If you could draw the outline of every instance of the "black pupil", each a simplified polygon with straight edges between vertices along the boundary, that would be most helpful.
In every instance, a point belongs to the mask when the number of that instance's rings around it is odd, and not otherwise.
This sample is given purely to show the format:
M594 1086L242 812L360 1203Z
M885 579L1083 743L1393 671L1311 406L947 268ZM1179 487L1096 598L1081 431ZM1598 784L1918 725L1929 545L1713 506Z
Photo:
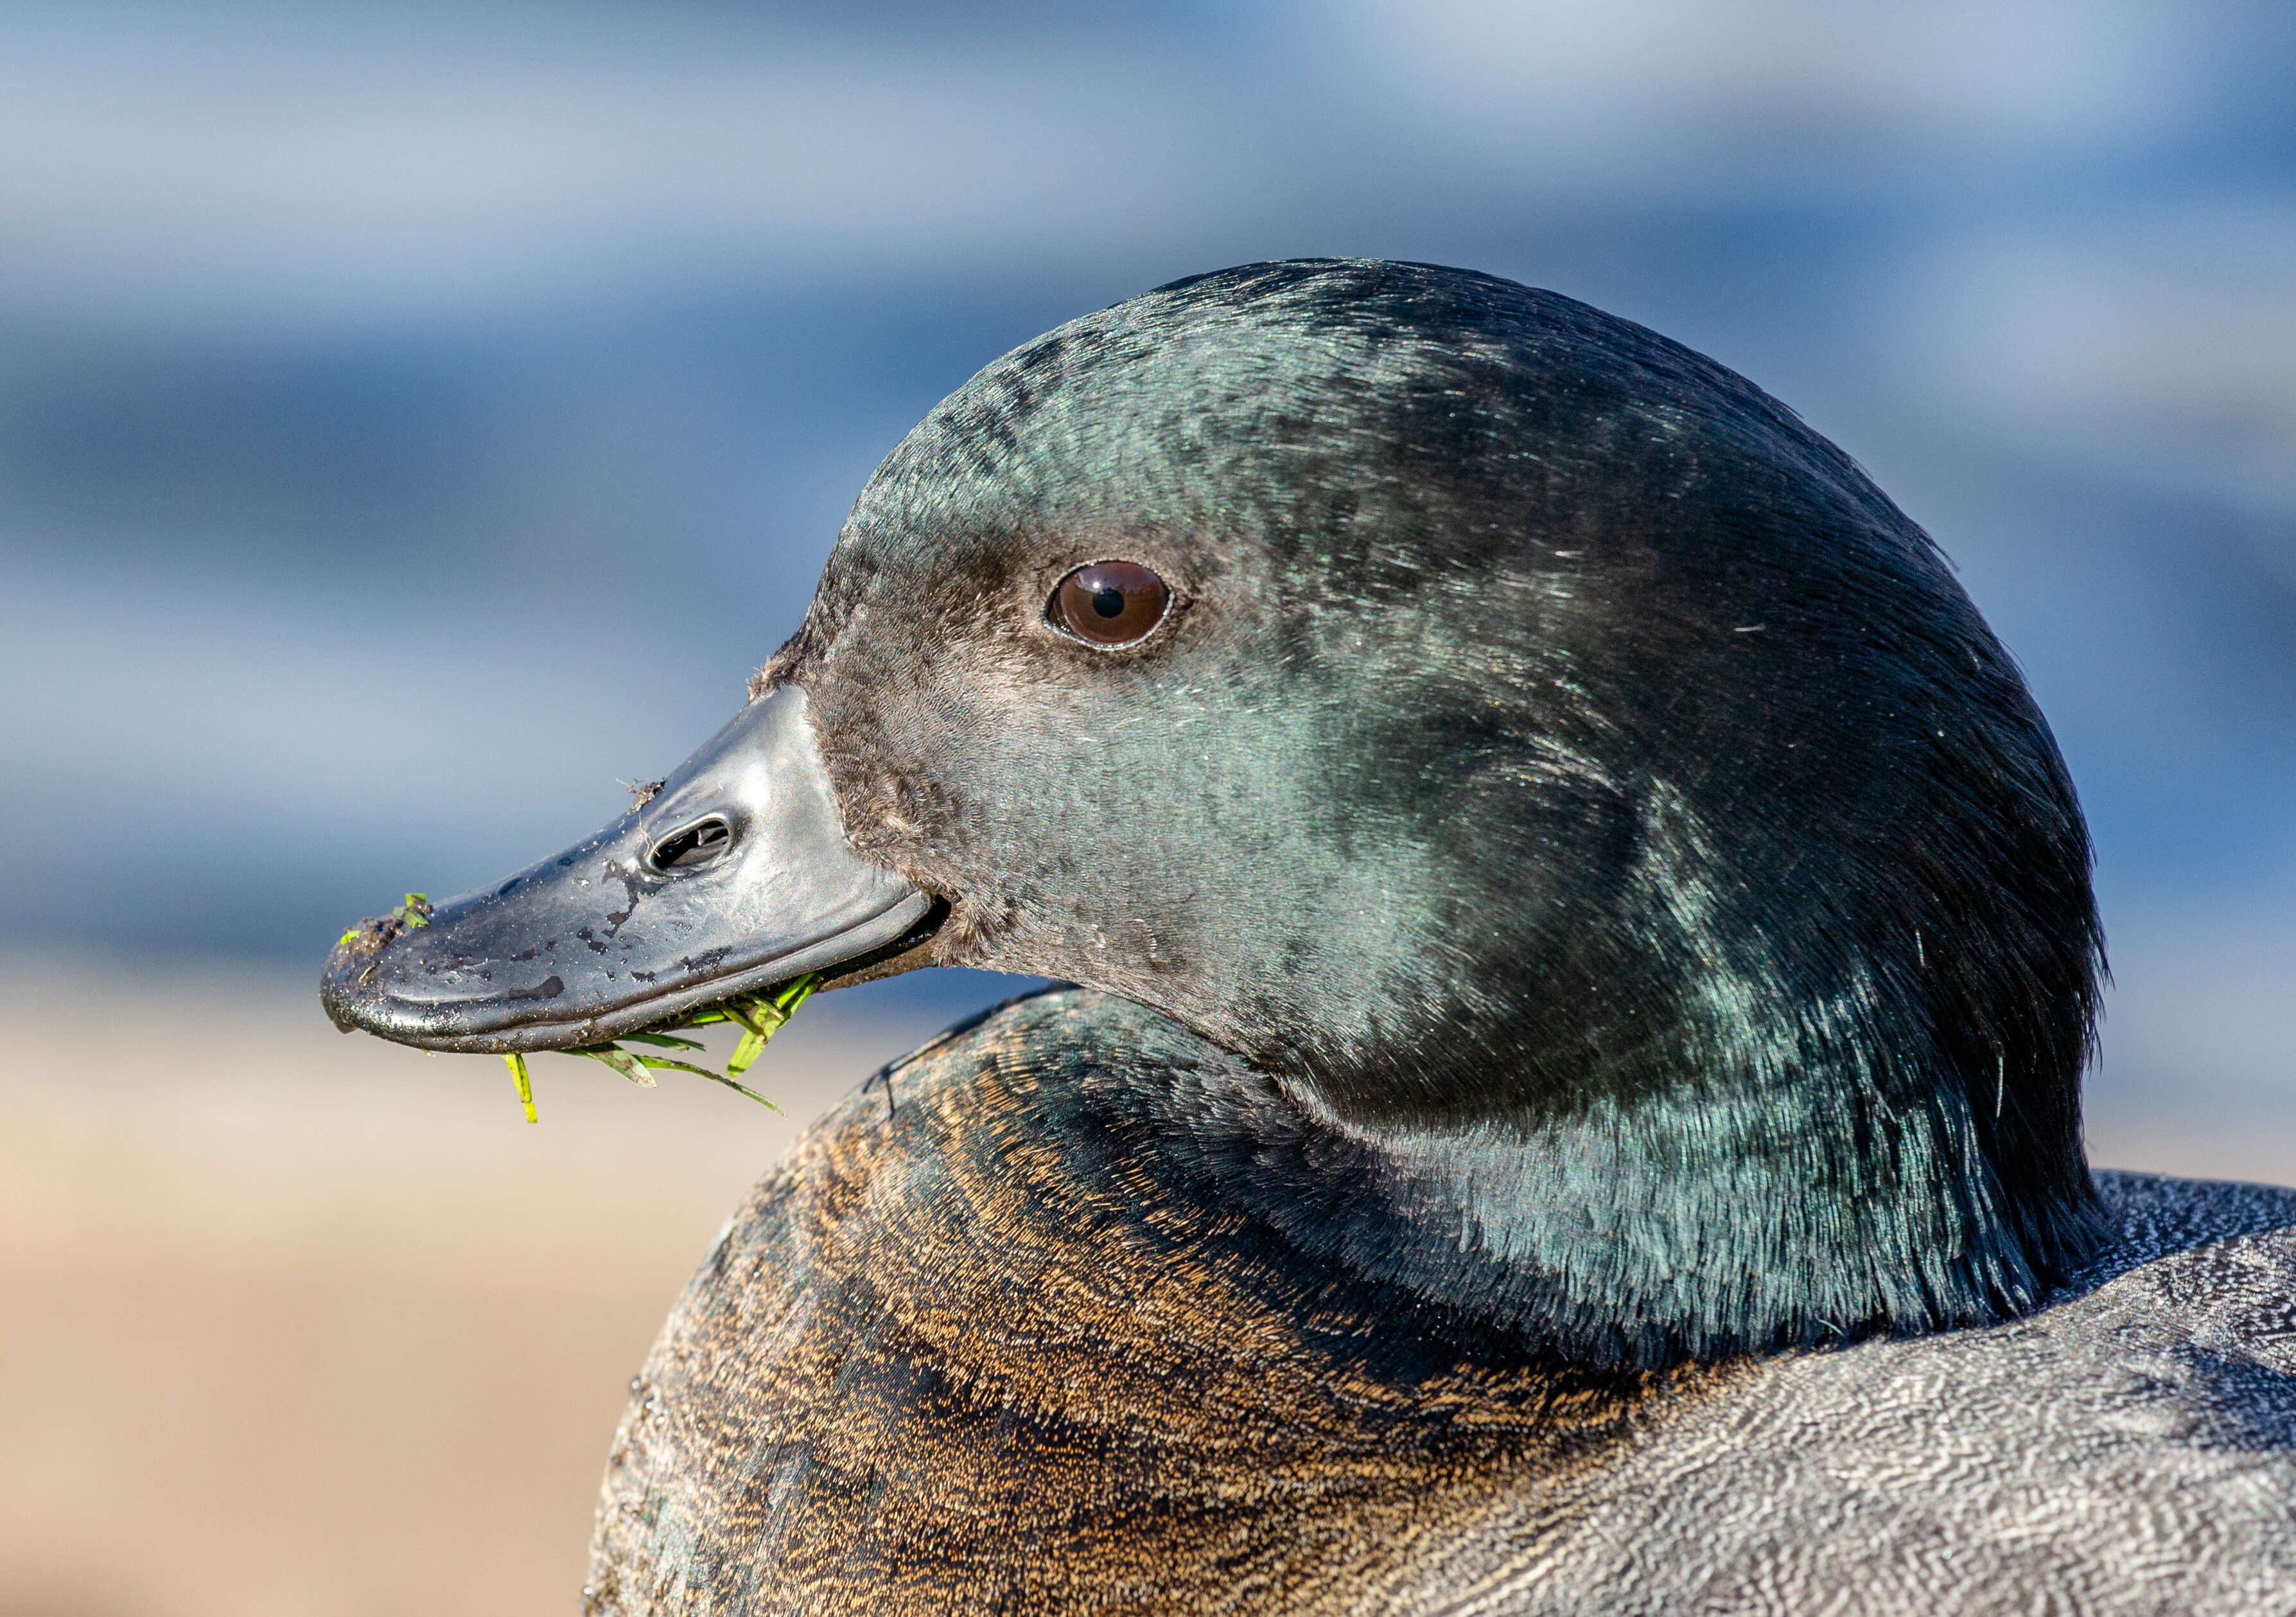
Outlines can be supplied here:
M1092 602L1095 613L1103 618L1113 619L1121 615L1125 607L1125 597L1120 590L1111 586L1103 586L1095 592Z

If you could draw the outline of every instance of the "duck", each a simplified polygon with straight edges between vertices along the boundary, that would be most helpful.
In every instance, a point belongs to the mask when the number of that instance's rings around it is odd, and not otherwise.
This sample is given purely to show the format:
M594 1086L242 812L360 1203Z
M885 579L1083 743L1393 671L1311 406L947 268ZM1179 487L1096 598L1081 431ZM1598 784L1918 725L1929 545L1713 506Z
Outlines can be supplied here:
M726 1224L635 1380L604 1476L584 1597L588 1613L2296 1613L2296 1192L2088 1169L2079 1106L2104 962L2087 831L2066 765L2020 672L1930 538L1842 452L1744 377L1635 323L1492 275L1420 263L1316 259L1248 265L1175 282L1066 324L981 369L898 443L861 490L799 630L755 674L738 715L626 815L561 856L337 948L321 989L336 1024L429 1049L513 1053L590 1045L810 973L830 989L935 965L1050 979L871 1076L816 1124Z

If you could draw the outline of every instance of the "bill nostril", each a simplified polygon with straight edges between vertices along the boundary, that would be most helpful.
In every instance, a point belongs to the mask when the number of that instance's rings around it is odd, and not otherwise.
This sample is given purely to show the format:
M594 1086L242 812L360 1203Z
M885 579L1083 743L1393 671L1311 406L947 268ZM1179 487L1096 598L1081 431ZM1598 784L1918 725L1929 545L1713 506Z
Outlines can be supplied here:
M648 857L648 863L656 870L664 874L693 870L714 862L731 847L732 829L725 819L712 816L675 831L655 845Z

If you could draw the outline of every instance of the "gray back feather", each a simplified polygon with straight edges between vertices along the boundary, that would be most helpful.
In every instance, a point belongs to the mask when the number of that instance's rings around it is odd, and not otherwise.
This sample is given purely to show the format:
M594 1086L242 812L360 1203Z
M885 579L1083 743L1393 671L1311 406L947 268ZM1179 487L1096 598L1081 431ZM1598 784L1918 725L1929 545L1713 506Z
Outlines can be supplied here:
M2098 1185L2121 1233L2092 1290L2077 1288L2031 1317L2001 1326L1777 1360L1764 1373L1652 1426L1621 1460L1586 1478L1558 1535L1551 1499L1531 1522L1499 1507L1480 1531L1462 1536L1388 1608L1420 1613L2223 1613L2229 1617L2296 1613L2296 1192L2104 1172Z

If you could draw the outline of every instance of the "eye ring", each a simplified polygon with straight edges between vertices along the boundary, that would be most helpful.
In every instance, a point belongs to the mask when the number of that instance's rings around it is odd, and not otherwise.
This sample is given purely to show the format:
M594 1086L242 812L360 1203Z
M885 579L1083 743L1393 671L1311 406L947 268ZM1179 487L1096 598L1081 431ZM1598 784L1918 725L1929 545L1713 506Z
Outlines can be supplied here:
M1168 614L1174 595L1168 585L1151 569L1129 561L1103 560L1074 568L1056 583L1046 605L1046 620L1067 636L1099 649L1119 649L1139 643L1161 624Z

